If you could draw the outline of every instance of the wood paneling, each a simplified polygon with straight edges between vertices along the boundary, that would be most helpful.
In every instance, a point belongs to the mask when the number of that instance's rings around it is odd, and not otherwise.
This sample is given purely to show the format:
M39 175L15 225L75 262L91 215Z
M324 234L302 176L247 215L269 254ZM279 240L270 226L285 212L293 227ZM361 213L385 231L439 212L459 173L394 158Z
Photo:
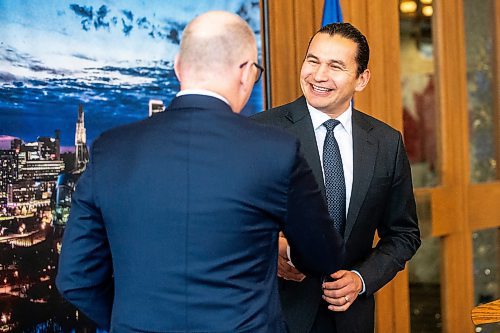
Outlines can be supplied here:
M496 179L500 180L500 0L495 0L497 1L493 1L493 6L492 11L494 28L493 26L493 41L492 45L494 46L494 61L493 65L494 71L493 76L494 118L494 131L496 139Z
M449 207L449 214L433 221L437 225L441 225L450 233L443 238L442 269L441 287L443 307L443 323L446 332L473 332L473 326L470 320L470 309L473 305L472 242L471 230L469 226L468 197L467 185L470 176L467 95L464 27L462 1L439 1L435 3L434 18L434 39L435 45L438 100L438 109L441 114L441 170L443 190L445 195L439 198L443 201L434 203L435 206L442 204Z
M392 306L394 309L394 316L393 314L394 321L393 332L410 332L410 314L409 289L408 287L409 283L408 270L406 269L397 275L393 282L394 296L392 302ZM385 331L378 330L378 332L383 332Z
M442 244L443 248L443 253L441 281L442 285L441 292L443 315L443 322L444 332L452 333L455 332L473 332L473 326L470 317L470 310L473 304L472 241L471 234L466 232L456 232L443 238Z
M290 102L302 94L300 88L299 81L299 77L302 61L306 51L309 40L314 33L320 28L323 2L322 0L311 0L307 1L299 0L274 0L268 2L269 6L270 20L269 24L270 40L271 83L272 97L271 106L277 106Z
M431 202L432 212L432 236L436 237L445 236L453 232L457 229L457 225L453 222L463 219L463 214L461 209L457 208L462 200L462 195L458 190L451 187L440 187L432 190L431 193L432 198Z
M274 106L286 103L296 97L298 93L298 82L297 77L298 69L296 64L295 21L294 7L281 1L269 1L270 20L269 24L271 79L271 84L272 98L271 105Z
M468 207L470 225L472 230L477 230L491 228L499 226L500 216L500 185L499 181L494 183L476 184L469 186L468 190L469 194Z

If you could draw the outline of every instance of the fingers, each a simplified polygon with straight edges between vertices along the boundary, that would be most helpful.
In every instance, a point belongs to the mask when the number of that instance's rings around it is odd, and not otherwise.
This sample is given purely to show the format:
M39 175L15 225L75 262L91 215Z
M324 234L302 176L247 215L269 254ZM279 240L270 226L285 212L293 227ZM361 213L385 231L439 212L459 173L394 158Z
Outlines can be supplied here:
M343 277L345 274L349 272L349 271L344 270L340 270L330 275L334 280L337 280Z
M339 271L331 275L331 276L337 280L323 283L323 299L330 304L328 308L332 311L343 311L347 310L357 297L360 291L359 286L360 280L358 275L350 271Z
M352 295L348 294L341 297L336 298L330 297L323 295L323 299L327 302L329 303L328 308L330 311L339 312L346 311L351 305L356 298L358 294L354 294Z
M340 270L330 275L332 281L330 281L336 289L340 288L341 286L341 284L347 284L347 283L346 279L350 278L353 273L350 271L344 270Z
M326 301L331 305L337 307L342 307L352 303L353 301L353 299L347 295L340 297L336 298L323 295L323 299Z
M322 286L324 292L327 296L334 297L341 297L349 293L354 293L359 294L362 289L362 282L360 278L356 273L349 271L340 271L330 275L337 280L328 282L324 282Z
M324 291L337 291L348 286L353 282L350 275L347 275L348 271L339 271L332 274L331 273L331 277L335 280L327 282L323 283L322 287ZM349 289L344 292L349 292ZM338 295L340 296L338 297L342 296L344 295ZM326 295L329 296L333 296L331 295Z
M278 276L286 280L290 280L298 282L301 282L305 277L305 275L303 274L295 268L289 265L286 258L284 258L280 256L278 256Z
M286 257L288 256L287 251L288 244L287 240L284 236L278 238L278 246L279 244L278 250L279 256L287 258Z
M285 237L280 233L279 242L278 268L277 275L282 278L286 280L290 280L300 282L305 278L305 275L292 266L288 262L288 243Z

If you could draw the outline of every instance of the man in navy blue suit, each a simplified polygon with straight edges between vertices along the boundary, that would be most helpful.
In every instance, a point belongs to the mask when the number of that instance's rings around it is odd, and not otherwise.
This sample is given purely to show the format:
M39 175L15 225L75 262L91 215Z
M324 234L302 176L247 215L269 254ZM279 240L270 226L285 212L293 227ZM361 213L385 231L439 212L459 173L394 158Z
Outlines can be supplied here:
M209 12L198 17L186 27L174 68L182 88L166 111L143 121L108 131L94 142L88 167L79 180L73 199L72 212L65 232L56 283L63 296L104 329L118 332L282 332L286 330L282 319L277 286L278 233L281 229L290 243L292 260L299 269L315 276L332 273L340 268L343 257L343 240L334 229L319 188L301 153L298 141L288 134L256 123L238 114L247 102L252 89L262 70L258 63L255 37L246 23L236 15L224 12Z

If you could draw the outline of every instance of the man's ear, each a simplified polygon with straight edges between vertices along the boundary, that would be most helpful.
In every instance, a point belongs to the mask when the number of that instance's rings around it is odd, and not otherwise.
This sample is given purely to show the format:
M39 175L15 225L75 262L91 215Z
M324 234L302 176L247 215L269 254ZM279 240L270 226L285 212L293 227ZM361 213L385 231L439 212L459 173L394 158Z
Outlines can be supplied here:
M240 82L241 88L245 91L251 90L253 89L254 81L252 73L253 75L253 66L250 61L247 64L240 69Z
M176 54L174 61L174 71L177 78L179 82L182 82L180 71L180 59L179 54Z
M356 88L355 86L355 91L359 92L363 90L365 90L364 89L368 83L371 75L371 73L369 69L365 69L365 70L362 74L361 73L357 79Z

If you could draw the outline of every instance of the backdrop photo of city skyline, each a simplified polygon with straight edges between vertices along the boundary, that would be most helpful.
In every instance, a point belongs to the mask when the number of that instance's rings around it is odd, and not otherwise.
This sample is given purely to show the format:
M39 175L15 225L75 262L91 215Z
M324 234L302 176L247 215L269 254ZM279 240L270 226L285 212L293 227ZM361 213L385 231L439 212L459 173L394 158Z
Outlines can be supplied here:
M149 117L149 100L162 100L166 107L180 88L173 70L173 59L178 51L183 29L193 17L208 10L226 10L236 13L245 19L255 32L260 54L261 46L261 18L259 0L166 1L156 0L141 1L125 0L77 1L18 1L0 0L0 135L0 331L25 332L100 332L85 317L59 296L54 284L62 236L70 208L72 190L88 159L87 148L101 133L109 129ZM248 115L261 111L264 105L262 80L255 88L243 114Z

